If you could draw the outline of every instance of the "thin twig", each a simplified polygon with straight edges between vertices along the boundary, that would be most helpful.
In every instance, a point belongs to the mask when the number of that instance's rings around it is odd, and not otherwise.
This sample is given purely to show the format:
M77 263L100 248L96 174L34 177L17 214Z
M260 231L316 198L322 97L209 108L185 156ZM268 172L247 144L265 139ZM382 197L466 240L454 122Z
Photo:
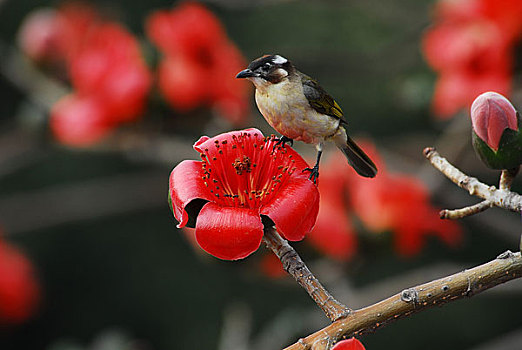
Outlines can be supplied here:
M493 205L489 200L485 200L474 205L459 209L450 210L446 209L440 211L440 219L459 219L479 213L484 211L492 207ZM501 175L499 182L499 190L510 190L512 182L513 182L515 177L518 172L519 168L507 170L502 170Z
M282 239L273 227L265 229L263 239L265 243L277 256L281 261L285 270L296 279L297 282L303 287L331 321L335 321L350 314L351 310L339 302L329 293L308 268L294 249L290 246L286 240Z
M353 311L345 318L341 319L295 343L283 350L329 350L328 344L333 343L343 338L372 331L396 320L435 306L440 306L448 302L472 296L505 282L522 277L522 258L520 252L514 253L507 251L488 263L431 282L407 289L389 298L367 307Z
M440 156L434 148L425 148L424 154L434 167L441 172L453 182L463 189L467 190L470 194L481 198L488 201L493 205L501 208L521 213L522 208L522 196L506 189L498 189L494 186L489 186L479 181L477 178L471 177L465 174L451 164L444 158Z
M519 167L516 168L507 170L502 170L500 179L499 184L499 188L502 190L509 190L511 187L513 181L517 174L519 170Z
M453 219L451 220L459 219L479 213L484 211L492 207L494 205L490 202L485 200L474 205L459 209L455 209L451 210L447 209L441 210L439 214L441 219Z

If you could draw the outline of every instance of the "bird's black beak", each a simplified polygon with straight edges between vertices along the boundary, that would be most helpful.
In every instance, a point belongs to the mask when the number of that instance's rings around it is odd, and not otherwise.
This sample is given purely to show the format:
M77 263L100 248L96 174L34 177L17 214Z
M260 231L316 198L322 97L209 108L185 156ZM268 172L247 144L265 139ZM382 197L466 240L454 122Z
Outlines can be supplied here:
M253 70L247 68L243 70L236 75L236 78L243 78L254 77L258 75L252 71Z

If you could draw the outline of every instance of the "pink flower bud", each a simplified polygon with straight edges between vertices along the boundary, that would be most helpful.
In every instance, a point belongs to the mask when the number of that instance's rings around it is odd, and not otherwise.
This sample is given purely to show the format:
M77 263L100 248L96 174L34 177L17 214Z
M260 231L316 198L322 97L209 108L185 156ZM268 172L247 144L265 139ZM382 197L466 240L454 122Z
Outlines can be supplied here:
M517 113L510 101L503 96L495 92L487 92L478 96L472 104L470 113L474 132L492 149L498 151L500 141L504 130L508 128L517 131L518 129Z

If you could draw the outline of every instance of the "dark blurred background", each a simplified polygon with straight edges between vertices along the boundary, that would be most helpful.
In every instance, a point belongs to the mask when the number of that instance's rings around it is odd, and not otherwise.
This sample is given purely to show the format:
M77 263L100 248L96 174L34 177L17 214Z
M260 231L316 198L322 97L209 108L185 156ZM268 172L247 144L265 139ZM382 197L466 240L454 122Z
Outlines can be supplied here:
M57 6L57 1L1 0L0 5L0 223L4 240L24 253L32 263L40 288L40 303L32 315L25 321L0 325L0 349L204 349L233 350L282 348L329 323L301 288L290 279L268 279L257 266L263 252L237 262L225 262L195 250L178 228L167 206L168 177L171 169L182 159L198 157L190 145L202 134L214 134L232 128L214 119L205 108L180 115L152 97L142 122L100 145L79 149L58 144L47 129L48 109L68 83L48 80L45 72L24 64L16 39L23 17L40 6ZM236 43L248 61L266 53L279 53L291 59L299 69L315 77L336 99L348 115L353 134L374 140L389 169L417 176L431 189L436 206L453 208L477 202L428 165L422 155L422 148L433 145L463 170L490 184L497 184L498 173L487 169L474 157L469 138L470 128L466 111L444 122L432 116L430 106L436 75L423 60L420 44L423 32L431 23L432 0L270 1L214 0L204 3L221 20L231 40ZM390 234L362 235L356 256L344 263L328 260L301 242L293 245L337 298L354 308L368 305L408 287L488 261L507 249L518 250L521 217L496 208L463 221L464 241L458 248L449 248L435 238L430 238L420 254L410 257L399 256L392 247ZM367 349L519 349L522 343L522 283L514 281L472 298L423 312L361 337ZM155 62L158 54L145 40L143 22L152 11L172 7L173 1L133 1L113 0L94 3L141 38L148 62ZM251 99L252 111L244 126L257 126L267 134L272 132L257 111ZM296 145L298 150L313 157L312 146ZM521 101L514 89L513 102ZM513 188L521 190L519 181Z

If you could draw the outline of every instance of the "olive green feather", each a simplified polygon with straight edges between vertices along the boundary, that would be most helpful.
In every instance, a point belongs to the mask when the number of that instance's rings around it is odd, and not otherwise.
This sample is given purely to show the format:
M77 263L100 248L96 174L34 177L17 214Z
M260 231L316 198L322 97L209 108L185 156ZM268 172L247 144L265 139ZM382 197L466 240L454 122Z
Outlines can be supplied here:
M328 115L341 120L345 122L342 109L332 97L319 85L317 81L306 75L302 73L298 72L300 76L303 87L303 91L305 96L309 102L310 106L315 110L320 113Z

